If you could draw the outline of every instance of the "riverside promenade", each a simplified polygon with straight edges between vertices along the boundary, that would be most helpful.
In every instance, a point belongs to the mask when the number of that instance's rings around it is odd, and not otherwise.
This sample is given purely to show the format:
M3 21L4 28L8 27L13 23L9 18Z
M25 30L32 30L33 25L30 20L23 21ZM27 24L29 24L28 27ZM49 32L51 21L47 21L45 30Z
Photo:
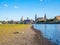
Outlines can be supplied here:
M41 32L37 30L36 31L33 27L29 26L27 26L29 27L25 29L25 31L20 32L16 30L15 32L11 32L10 34L12 35L9 35L9 32L5 37L0 37L1 38L0 41L0 45L56 45L52 43L47 39L43 37ZM7 37L7 39L4 38ZM8 34L8 38L7 36ZM3 34L3 36L4 36L4 35Z

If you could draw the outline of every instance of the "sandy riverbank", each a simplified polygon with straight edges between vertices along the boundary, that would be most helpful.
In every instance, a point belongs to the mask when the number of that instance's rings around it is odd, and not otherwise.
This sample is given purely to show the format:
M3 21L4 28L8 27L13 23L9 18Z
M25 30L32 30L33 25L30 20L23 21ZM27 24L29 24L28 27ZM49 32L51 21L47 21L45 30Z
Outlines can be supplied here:
M35 43L36 41L37 45L58 45L51 42L51 41L43 37L42 32L38 31L40 30L34 29L33 25L32 28L31 26L32 30L34 30L35 34L36 32L34 39L35 37Z
M36 30L32 27L30 26L32 25L0 25L0 45L56 45L52 43L47 39L46 39L43 37L41 32L37 30ZM24 26L24 27L23 28L23 26Z

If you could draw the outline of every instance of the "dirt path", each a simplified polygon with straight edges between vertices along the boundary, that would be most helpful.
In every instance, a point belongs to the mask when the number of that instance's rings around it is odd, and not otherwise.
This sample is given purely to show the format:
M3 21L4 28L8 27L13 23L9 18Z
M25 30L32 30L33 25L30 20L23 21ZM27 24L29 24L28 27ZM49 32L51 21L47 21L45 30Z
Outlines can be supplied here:
M21 32L10 33L12 34L12 38L11 36L9 37L4 41L2 41L0 45L55 45L51 43L51 42L44 38L43 37L43 36L38 34L41 32L35 30L35 31L30 27L29 27L25 30L27 31ZM4 40L4 39L3 38L3 40Z

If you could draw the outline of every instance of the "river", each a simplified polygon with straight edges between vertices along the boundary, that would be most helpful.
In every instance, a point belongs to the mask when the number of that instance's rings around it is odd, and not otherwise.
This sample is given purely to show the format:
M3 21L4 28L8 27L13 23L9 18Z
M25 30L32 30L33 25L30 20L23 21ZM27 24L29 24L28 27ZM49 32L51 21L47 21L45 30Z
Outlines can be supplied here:
M56 45L60 45L60 24L34 24L34 28L41 31L43 36L46 38L47 38L52 42L58 44Z

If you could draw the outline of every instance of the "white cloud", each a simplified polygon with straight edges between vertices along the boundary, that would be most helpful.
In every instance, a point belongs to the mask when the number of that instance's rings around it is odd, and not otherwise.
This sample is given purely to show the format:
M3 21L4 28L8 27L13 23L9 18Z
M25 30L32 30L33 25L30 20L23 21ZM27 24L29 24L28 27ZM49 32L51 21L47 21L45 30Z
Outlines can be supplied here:
M1 8L1 7L0 6L0 8Z
M41 3L43 0L40 0Z
M20 8L18 6L14 6L14 8Z
M8 5L6 4L3 5L6 7L8 7Z

